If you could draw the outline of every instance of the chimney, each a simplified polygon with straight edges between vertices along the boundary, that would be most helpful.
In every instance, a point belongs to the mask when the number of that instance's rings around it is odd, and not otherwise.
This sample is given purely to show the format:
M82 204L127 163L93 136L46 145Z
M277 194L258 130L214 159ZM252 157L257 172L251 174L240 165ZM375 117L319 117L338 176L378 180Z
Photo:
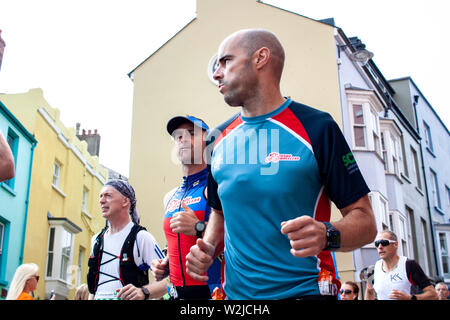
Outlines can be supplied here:
M77 122L77 137L82 141L86 141L88 145L88 152L93 156L99 156L100 142L100 136L97 129L94 130L94 133L91 132L93 131L89 129L86 135L86 130L82 128L82 133L80 136L79 131L80 126Z

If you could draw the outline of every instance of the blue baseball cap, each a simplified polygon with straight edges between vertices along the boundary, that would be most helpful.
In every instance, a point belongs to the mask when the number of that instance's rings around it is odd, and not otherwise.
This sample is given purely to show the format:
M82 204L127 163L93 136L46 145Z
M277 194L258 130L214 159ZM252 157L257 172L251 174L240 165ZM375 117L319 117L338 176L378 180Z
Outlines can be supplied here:
M193 116L187 115L185 116L177 116L170 119L167 123L167 132L171 135L181 124L189 122L202 129L208 132L209 132L209 128L207 124L202 120Z

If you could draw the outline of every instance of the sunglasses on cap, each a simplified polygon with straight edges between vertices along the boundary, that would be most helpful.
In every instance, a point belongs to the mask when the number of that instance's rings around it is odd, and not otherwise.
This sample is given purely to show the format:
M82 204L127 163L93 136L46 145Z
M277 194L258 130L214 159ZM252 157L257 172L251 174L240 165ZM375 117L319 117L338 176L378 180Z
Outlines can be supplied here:
M346 294L351 294L354 292L351 290L346 289L348 290L346 290L342 289L339 291L341 295L345 293Z
M377 240L373 243L376 245L374 246L378 248L380 244L384 247L385 247L391 244L391 243L395 243L397 241L392 240L380 239L382 240Z

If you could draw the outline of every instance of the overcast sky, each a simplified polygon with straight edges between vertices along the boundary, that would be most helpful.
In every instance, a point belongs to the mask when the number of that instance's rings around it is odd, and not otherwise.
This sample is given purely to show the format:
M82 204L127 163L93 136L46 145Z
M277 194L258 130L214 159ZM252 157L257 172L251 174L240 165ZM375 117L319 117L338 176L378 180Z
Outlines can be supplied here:
M127 74L196 16L196 0L76 0L0 0L0 28L6 44L0 76L0 93L26 92L32 88L42 88L46 99L50 105L61 109L61 118L66 127L74 127L78 121L83 129L98 129L101 136L100 159L101 163L125 175L129 174L129 162L133 84ZM448 0L381 0L375 1L357 0L266 0L266 2L314 19L334 17L336 25L342 28L348 37L358 36L374 54L373 60L387 79L392 79L410 76L448 127L450 123L450 110L448 94L450 69L449 46Z

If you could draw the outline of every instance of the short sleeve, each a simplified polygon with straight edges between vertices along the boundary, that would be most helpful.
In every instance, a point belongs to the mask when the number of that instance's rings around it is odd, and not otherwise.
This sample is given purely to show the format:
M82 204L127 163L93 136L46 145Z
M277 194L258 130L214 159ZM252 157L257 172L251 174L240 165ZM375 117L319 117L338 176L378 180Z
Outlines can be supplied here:
M164 256L155 239L149 232L143 230L143 231L138 232L133 252L136 265L142 270L146 271L146 270L150 269L151 263L154 259L163 259ZM139 247L139 253L137 247Z
M406 270L408 278L412 285L417 285L421 289L422 289L428 286L432 285L429 279L425 274L419 264L414 260L407 259L406 264Z
M208 165L207 187L207 203L211 208L222 211L222 207L221 202L218 195L218 185L213 176L211 172L211 167L212 166Z
M319 165L320 174L326 193L329 197L336 205L340 209L353 203L365 195L370 191L360 171L356 160L347 143L339 127L329 114L325 114L325 118L322 122L324 127L312 141L312 143L316 159Z

